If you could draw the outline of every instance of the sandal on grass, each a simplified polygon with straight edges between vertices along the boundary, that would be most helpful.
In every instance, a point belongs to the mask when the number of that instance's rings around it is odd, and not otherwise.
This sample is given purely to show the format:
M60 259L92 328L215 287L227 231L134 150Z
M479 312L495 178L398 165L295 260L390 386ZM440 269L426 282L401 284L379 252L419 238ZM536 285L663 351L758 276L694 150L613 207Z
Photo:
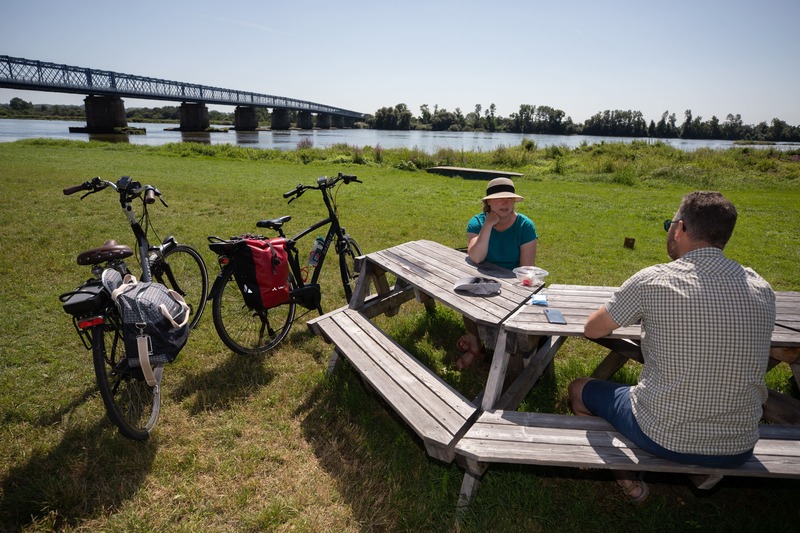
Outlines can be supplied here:
M643 480L638 479L636 480L630 480L623 484L618 482L623 491L623 492L630 502L636 504L640 504L646 501L649 496L649 488Z
M459 352L464 353L468 352L470 348L470 344L469 339L467 335L463 335L457 340L456 347Z
M462 354L460 358L456 360L455 367L459 370L463 370L472 367L482 360L485 355L483 351L477 353L469 350Z

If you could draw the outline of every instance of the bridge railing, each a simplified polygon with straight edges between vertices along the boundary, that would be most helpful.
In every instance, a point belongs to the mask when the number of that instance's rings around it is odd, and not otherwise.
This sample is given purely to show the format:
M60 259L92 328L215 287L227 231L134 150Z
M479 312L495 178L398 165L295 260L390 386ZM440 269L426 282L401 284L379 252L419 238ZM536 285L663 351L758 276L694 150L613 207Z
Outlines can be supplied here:
M83 94L112 95L159 100L180 101L227 105L240 105L286 109L338 115L359 119L363 118L364 114L323 104L270 95L126 74L109 71L4 56L0 56L0 87Z

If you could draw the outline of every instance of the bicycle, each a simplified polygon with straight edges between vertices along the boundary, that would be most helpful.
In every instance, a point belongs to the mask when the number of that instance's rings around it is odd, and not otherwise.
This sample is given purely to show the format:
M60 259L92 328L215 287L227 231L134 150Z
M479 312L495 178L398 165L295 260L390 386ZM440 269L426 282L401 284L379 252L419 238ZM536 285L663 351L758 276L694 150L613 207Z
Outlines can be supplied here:
M77 264L91 267L92 277L75 290L59 296L65 310L73 316L73 324L86 349L92 349L96 379L108 416L124 436L136 440L145 440L156 425L160 413L162 366L155 367L156 385L152 387L147 384L140 368L129 365L125 351L121 316L111 297L111 289L130 271L125 260L136 253L128 246L109 240L99 247L87 250L77 255ZM156 281L181 294L189 305L191 314L190 327L196 327L205 307L208 284L206 267L201 255L189 246L180 244L171 236L165 238L160 245L150 245L146 235L152 228L147 207L158 198L167 206L157 188L148 185L144 186L124 175L115 183L97 178L63 189L65 196L88 190L81 199L110 187L119 194L120 205L128 220L137 242L137 258L142 268L141 281ZM136 198L142 201L143 213L137 220L132 204Z
M327 253L332 242L339 257L340 275L346 301L350 300L358 275L355 269L355 258L362 255L359 245L340 224L336 204L336 197L342 184L363 183L355 176L339 173L335 178L319 177L315 186L301 184L282 195L291 203L310 190L319 190L328 212L327 217L304 229L291 238L287 238L283 226L292 219L290 215L272 219L258 221L255 226L276 231L280 239L284 239L289 263L289 302L270 307L249 304L236 280L236 247L243 245L245 238L263 240L269 240L267 236L246 234L226 240L213 236L208 237L211 250L218 254L218 262L221 268L208 296L212 303L213 322L220 338L226 346L236 353L244 355L256 355L274 348L285 338L296 318L296 309L298 305L306 309L323 314L319 278ZM318 250L312 250L312 254L319 253L311 274L311 279L307 281L308 270L301 266L297 242L304 237L329 224L327 235Z

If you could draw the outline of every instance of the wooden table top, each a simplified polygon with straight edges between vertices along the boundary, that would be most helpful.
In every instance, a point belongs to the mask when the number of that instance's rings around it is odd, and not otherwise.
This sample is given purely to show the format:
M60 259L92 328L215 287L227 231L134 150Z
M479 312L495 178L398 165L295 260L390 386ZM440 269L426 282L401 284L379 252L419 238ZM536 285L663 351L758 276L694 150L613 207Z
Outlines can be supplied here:
M366 255L366 261L381 270L387 271L437 301L478 323L499 326L507 316L520 307L542 285L530 287L523 286L511 271L486 263L474 265L465 253L432 241L419 240L406 243ZM497 296L478 296L454 292L453 287L457 280L469 276L489 277L501 281L501 291Z
M554 284L546 287L539 293L547 295L548 307L532 305L525 305L504 324L506 330L517 333L533 335L583 336L583 327L589 316L609 299L618 287L569 285ZM800 330L800 292L776 292L776 324L772 336L772 347L800 347L800 332L789 329ZM637 324L616 330L607 338L619 338L635 340L641 340L641 328ZM561 310L569 324L550 324L544 314L544 309L549 308Z

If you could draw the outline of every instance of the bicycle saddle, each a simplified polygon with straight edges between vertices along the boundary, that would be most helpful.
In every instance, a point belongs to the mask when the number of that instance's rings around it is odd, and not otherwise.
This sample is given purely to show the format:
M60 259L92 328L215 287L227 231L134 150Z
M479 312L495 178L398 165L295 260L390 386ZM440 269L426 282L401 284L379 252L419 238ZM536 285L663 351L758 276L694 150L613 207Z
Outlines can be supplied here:
M270 229L277 230L281 228L283 224L291 220L291 215L288 215L277 218L265 220L258 221L256 224L257 227L262 228L266 228Z
M77 263L80 265L93 265L114 259L123 259L133 255L133 251L129 246L119 244L114 240L108 240L102 246L84 251L77 256Z

